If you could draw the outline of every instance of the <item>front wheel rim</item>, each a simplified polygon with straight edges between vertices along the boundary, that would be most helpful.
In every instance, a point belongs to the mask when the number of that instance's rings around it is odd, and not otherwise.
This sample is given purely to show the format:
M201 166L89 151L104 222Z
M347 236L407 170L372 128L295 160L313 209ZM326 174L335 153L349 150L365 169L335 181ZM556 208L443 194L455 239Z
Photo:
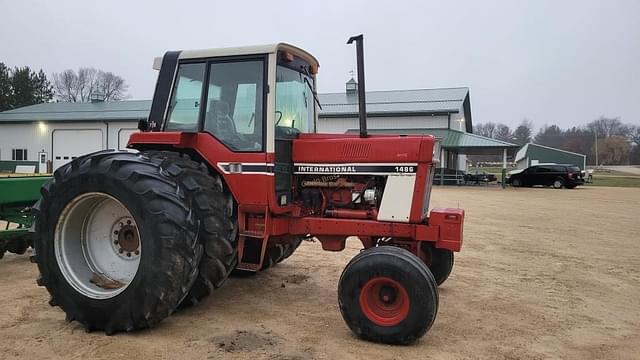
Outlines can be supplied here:
M57 222L54 240L54 249L57 262L62 274L69 284L81 294L93 299L109 299L123 292L133 281L140 265L142 247L138 227L130 211L117 199L104 193L93 192L80 195L70 201L62 211Z
M360 306L365 316L376 325L387 327L394 326L400 323L408 316L410 305L410 300L407 292L404 287L399 282L387 277L377 277L369 280L364 284L360 293L359 300Z

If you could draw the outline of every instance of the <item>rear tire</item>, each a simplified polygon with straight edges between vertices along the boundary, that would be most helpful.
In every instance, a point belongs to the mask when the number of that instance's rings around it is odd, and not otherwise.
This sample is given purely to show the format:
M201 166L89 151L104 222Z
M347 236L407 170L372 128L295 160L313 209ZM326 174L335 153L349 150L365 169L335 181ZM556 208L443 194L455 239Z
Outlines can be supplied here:
M199 223L198 239L204 248L204 252L199 265L199 273L189 293L180 306L189 308L211 294L216 289L222 286L237 263L237 220L232 197L217 174L211 174L204 163L194 161L188 155L167 151L145 151L144 154L150 158L152 162L164 169L178 184L182 188Z
M291 256L300 245L303 239L299 238L290 243L280 244L276 244L266 249L265 257L262 266L259 271L260 272L264 271L279 264ZM241 277L246 277L255 275L258 272L238 269L234 269L232 274Z
M338 289L338 298L340 310L345 321L349 327L357 336L370 341L394 344L410 344L424 335L430 328L435 320L438 308L438 291L436 281L428 268L417 256L406 250L392 246L381 246L364 250L354 257L345 268L340 278Z
M561 189L564 185L564 181L560 179L556 179L553 183L552 185L554 189Z
M277 263L279 263L285 260L291 256L295 252L302 242L302 238L296 238L293 242L285 244L284 245L282 258L278 259Z
M204 250L197 240L198 225L184 191L168 172L140 153L103 151L78 158L55 172L54 177L41 188L42 199L35 205L35 259L41 274L37 284L46 287L51 296L50 305L60 307L65 311L67 321L79 321L87 331L102 330L109 334L119 331L131 331L153 326L172 313L187 294L198 273L198 263Z
M447 280L451 273L454 265L454 254L451 250L435 248L430 243L424 243L422 249L425 255L425 263L431 271L438 285L442 284Z

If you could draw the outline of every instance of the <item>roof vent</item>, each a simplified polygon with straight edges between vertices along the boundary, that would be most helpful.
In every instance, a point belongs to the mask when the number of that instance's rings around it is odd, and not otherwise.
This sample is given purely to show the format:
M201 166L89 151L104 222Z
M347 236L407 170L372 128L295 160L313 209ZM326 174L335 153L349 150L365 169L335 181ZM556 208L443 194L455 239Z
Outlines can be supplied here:
M358 83L354 80L353 76L349 81L346 82L346 93L350 95L357 95L358 89Z
M90 101L91 103L95 103L104 102L105 100L105 94L104 94L101 92L97 91L93 91L90 95Z

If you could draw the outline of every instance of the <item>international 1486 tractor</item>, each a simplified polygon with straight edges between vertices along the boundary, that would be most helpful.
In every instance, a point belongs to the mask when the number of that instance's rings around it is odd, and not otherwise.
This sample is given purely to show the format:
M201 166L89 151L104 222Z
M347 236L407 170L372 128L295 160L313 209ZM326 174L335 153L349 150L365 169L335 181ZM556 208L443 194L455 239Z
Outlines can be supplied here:
M365 248L348 263L338 283L338 304L346 324L361 338L379 342L409 344L424 335L434 322L439 305L438 286L448 278L453 265L453 253L461 249L464 214L462 209L428 209L438 146L433 136L367 135L361 35L349 39L357 44L359 88L360 134L316 134L319 104L315 89L319 64L311 54L289 44L188 51L171 51L153 61L158 77L149 117L138 125L141 131L132 135L127 146L134 151L104 151L85 155L58 169L41 191L42 198L35 206L35 258L40 272L38 284L46 287L51 296L50 304L64 309L67 321L78 321L88 330L102 330L109 334L152 327L179 308L193 305L222 285L232 271L259 272L288 258L304 239L316 238L325 251L343 251L347 237L357 237Z

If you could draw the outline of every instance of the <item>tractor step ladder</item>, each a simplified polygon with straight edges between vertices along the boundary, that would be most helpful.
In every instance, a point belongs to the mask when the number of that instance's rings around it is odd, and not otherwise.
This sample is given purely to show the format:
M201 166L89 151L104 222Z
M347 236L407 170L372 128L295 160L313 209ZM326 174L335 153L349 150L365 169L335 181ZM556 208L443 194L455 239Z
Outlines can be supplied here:
M269 212L267 210L262 214L250 214L239 212L239 236L238 251L239 261L236 269L250 271L259 271L262 265L268 242L268 236L265 231L267 225L270 219Z

